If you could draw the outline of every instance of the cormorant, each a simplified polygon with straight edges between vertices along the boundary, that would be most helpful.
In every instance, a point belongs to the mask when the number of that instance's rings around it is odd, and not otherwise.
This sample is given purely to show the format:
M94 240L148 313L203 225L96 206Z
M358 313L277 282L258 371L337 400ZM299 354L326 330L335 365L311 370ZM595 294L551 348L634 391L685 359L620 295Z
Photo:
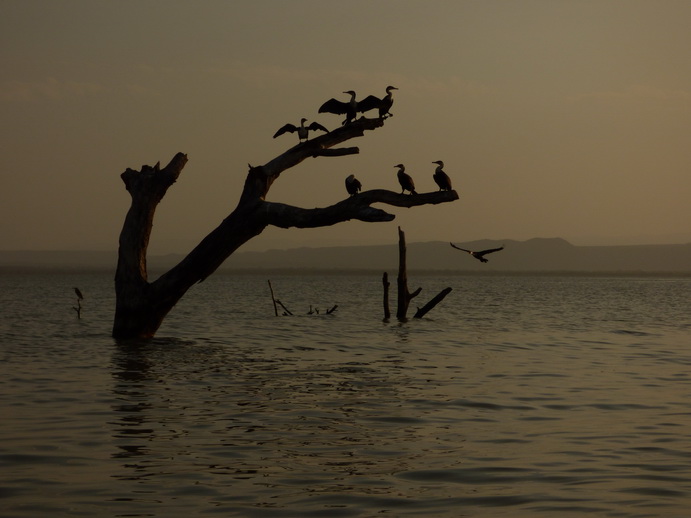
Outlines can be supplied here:
M300 143L304 140L308 140L308 135L309 131L314 131L318 130L323 131L328 133L328 131L325 127L320 124L316 122L312 122L309 126L305 126L306 118L302 118L300 122L300 126L296 126L290 123L286 124L277 131L273 136L273 139L287 132L297 132Z
M399 164L393 167L396 167L400 169L397 173L398 180L402 188L402 195L407 189L412 194L417 194L415 188L413 180L409 174L405 173L405 167L403 164Z
M339 101L334 98L327 101L319 108L318 112L321 113L345 114L346 118L341 125L349 124L357 115L358 110L359 112L358 104L355 99L357 93L351 90L343 92L348 94L351 96L350 100L345 102Z
M80 288L74 287L74 291L77 296L79 300L83 300L83 297L84 299L82 292L78 289Z
M433 179L439 187L441 191L447 190L448 191L452 190L451 180L447 174L443 171L444 163L442 160L431 162L438 165L433 175Z
M390 111L393 103L392 90L397 90L397 88L393 86L388 86L386 89L386 96L381 99L373 95L370 95L358 103L358 111L365 112L374 109L378 109L380 119L381 118L385 118L393 115Z
M350 174L345 180L345 186L347 191L351 196L357 194L361 189L361 182L355 178L354 174Z
M488 260L484 258L484 255L492 253L503 250L503 246L496 248L479 251L476 252L461 248L457 246L452 243L449 244L453 247L457 249L468 253L475 258L484 263L488 262Z

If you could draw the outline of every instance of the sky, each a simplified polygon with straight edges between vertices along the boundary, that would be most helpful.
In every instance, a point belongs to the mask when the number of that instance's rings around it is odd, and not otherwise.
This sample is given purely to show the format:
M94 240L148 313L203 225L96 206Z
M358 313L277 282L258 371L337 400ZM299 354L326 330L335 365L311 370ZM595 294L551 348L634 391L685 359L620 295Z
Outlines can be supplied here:
M397 243L397 226L405 230L407 242L493 240L561 237L580 245L691 243L691 30L691 3L686 0L352 0L346 3L320 0L176 0L0 0L0 179L0 250L115 250L130 199L119 176L126 169L168 162L178 152L187 153L189 162L158 208L149 253L187 253L235 208L250 164L262 165L297 143L296 134L271 137L279 127L305 117L332 129L340 125L342 116L318 113L319 106L331 97L346 100L345 90L382 96L387 85L397 86L391 118L380 128L346 144L360 147L359 155L309 159L281 175L266 199L311 208L331 205L346 197L344 178L353 172L366 189L382 188L399 191L394 165L404 163L420 192L437 190L432 178L436 160L442 160L461 199L452 203L406 209L387 207L397 218L389 223L350 222L312 230L268 228L240 250Z

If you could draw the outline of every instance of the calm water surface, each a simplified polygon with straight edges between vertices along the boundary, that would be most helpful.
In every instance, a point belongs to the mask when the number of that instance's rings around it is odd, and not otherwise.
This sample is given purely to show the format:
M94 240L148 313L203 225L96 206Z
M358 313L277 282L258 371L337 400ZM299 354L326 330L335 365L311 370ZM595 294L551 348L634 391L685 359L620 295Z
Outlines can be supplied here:
M424 287L412 306L423 304L448 285L453 292L425 318L402 323L382 321L380 276L376 275L274 276L271 280L277 297L296 315L274 317L266 276L218 274L192 289L170 315L154 341L118 345L109 337L114 301L110 274L1 274L0 297L0 515L7 518L47 516L166 517L214 515L232 517L545 516L686 517L691 506L691 278L526 276L410 276L410 288ZM76 317L73 286L79 286L86 296L81 320ZM339 309L330 316L323 311L337 303ZM311 304L320 314L307 314Z

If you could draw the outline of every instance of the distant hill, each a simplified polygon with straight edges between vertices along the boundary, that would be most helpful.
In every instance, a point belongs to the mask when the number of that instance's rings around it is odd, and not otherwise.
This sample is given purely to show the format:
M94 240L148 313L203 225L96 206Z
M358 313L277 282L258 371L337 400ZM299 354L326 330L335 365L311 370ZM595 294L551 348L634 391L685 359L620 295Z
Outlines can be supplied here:
M599 246L575 246L560 238L535 238L525 241L506 240L502 241L484 240L454 244L470 250L481 250L504 245L504 250L487 256L488 263L482 263L465 253L454 249L446 242L408 243L407 248L407 262L409 270L513 271L521 272L542 271L672 272L691 272L691 244L677 245ZM303 248L237 253L226 261L223 267L235 269L299 268L378 270L396 271L398 264L398 244L373 246L313 248Z
M575 246L560 238L535 238L525 241L506 240L502 241L484 240L454 244L468 249L479 250L504 245L504 250L488 256L489 262L485 264L460 251L451 248L447 242L408 243L408 270L503 272L567 271L572 272L636 272L691 273L691 244L664 245L592 246ZM299 248L258 252L237 252L224 263L222 269L243 271L277 269L361 270L396 271L398 266L398 243L386 245L308 248ZM32 270L114 270L117 262L117 252L66 252L0 251L0 268ZM178 262L183 255L151 256L148 261L151 270L167 269Z
M102 270L115 270L117 263L117 252L82 251L78 252L70 251L0 251L0 267L4 270L53 270L80 271L85 269Z

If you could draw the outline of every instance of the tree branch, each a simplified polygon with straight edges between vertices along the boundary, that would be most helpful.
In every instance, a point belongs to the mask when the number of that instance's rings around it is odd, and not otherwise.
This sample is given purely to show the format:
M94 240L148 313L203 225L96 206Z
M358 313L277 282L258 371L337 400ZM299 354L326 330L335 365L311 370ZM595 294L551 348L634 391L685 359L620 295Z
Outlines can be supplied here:
M265 213L268 224L282 228L312 228L328 226L353 219L368 222L383 222L392 221L396 216L383 210L371 207L372 203L383 203L394 206L403 207L410 207L427 204L435 204L453 201L459 198L455 191L441 191L412 195L405 195L382 189L376 189L363 192L345 199L333 205L324 208L306 209L276 202L263 202L260 211Z
M349 147L347 148L327 149L323 149L316 151L313 157L324 156L343 156L355 154L359 153L359 147Z
M330 149L350 139L363 136L365 131L372 130L383 126L385 120L378 118L370 119L363 117L351 123L338 128L328 133L298 144L273 159L262 166L250 167L250 174L241 198L241 204L253 199L264 199L273 182L278 178L283 171L293 167L308 158L323 156L339 156L355 154L359 153L359 149L354 147ZM250 179L250 175L255 177Z

